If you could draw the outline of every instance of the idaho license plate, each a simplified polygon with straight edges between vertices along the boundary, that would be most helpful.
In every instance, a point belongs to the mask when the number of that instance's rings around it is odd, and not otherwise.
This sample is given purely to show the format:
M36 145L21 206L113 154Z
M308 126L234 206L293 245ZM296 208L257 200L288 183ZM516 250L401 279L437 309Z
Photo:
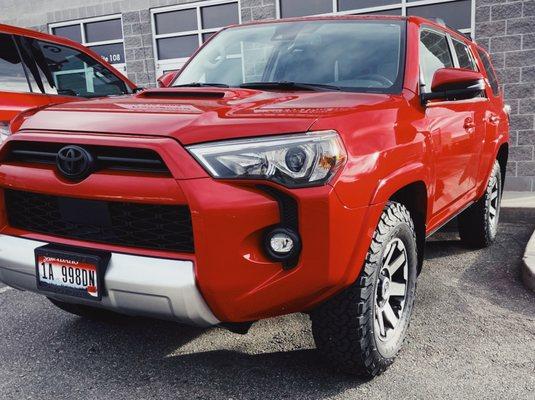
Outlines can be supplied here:
M74 250L47 245L47 246L35 249L37 288L42 291L83 298L93 300L101 300L103 288L103 274L109 260L109 253L85 253Z

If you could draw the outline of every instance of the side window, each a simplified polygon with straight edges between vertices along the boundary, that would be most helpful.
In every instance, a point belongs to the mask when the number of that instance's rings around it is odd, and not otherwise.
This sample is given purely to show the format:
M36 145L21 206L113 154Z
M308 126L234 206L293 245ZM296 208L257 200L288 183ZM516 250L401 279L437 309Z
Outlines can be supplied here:
M111 95L119 95L129 93L129 90L124 82L96 60L89 56L75 49L49 42L28 38L18 38L23 57L37 85L42 92L61 95L87 97L99 97Z
M483 66L487 74L489 81L489 83L495 96L499 96L499 85L498 80L493 67L490 60L489 56L482 50L478 50L479 55L483 63Z
M4 34L0 34L0 91L21 92L31 92L20 57L12 37L11 35Z
M430 30L422 30L420 37L420 64L422 84L421 88L423 93L427 93L431 92L431 86L434 74L438 69L445 68L449 68L454 66L446 35Z
M459 63L459 67L465 69L474 70L472 71L477 71L478 69L471 52L468 46L460 41L456 40L457 39L452 39L455 50Z

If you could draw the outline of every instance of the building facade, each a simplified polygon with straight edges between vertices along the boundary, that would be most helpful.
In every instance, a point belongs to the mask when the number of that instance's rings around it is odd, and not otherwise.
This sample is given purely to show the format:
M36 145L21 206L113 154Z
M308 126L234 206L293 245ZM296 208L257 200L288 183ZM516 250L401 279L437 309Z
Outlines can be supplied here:
M500 76L506 101L512 108L512 134L507 190L535 191L535 0L199 0L26 0L0 0L1 9L0 22L31 28L71 38L95 50L140 86L154 86L157 77L167 71L178 69L185 63L191 53L221 27L231 24L257 20L319 14L376 14L415 15L441 18L449 25L470 35L491 52L497 72Z

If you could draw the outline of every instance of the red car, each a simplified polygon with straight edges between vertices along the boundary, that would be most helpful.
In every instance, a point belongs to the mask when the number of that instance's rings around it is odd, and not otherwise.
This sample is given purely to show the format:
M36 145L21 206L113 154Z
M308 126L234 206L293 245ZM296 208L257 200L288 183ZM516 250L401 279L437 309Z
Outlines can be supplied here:
M34 31L0 24L0 141L9 135L8 128L9 122L21 112L33 108L42 108L48 105L80 100L79 96L85 98L127 94L132 93L136 86L93 51L73 41Z
M495 240L508 152L508 116L488 54L461 34L442 25L416 17L348 16L295 19L248 24L224 29L203 46L176 77L165 77L170 87L146 90L130 97L109 98L52 106L24 119L0 150L1 223L0 246L0 279L10 286L40 293L64 310L89 317L108 311L169 319L204 326L221 325L242 333L256 320L297 312L309 312L316 346L337 367L356 374L375 376L389 367L404 340L413 308L417 277L423 264L425 239L457 215L461 240L471 247L486 247Z

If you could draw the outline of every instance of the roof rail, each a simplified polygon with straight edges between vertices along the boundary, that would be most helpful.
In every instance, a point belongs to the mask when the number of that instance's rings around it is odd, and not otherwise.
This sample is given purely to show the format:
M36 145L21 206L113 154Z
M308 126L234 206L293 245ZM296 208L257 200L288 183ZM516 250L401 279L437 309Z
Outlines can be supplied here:
M442 18L434 17L436 18L430 18L430 20L444 27L448 27L447 26L445 22Z
M440 25L449 29L465 37L470 40L474 40L473 39L470 34L464 33L457 29L447 25L443 19L441 18L435 17L437 18L430 18L430 20Z

